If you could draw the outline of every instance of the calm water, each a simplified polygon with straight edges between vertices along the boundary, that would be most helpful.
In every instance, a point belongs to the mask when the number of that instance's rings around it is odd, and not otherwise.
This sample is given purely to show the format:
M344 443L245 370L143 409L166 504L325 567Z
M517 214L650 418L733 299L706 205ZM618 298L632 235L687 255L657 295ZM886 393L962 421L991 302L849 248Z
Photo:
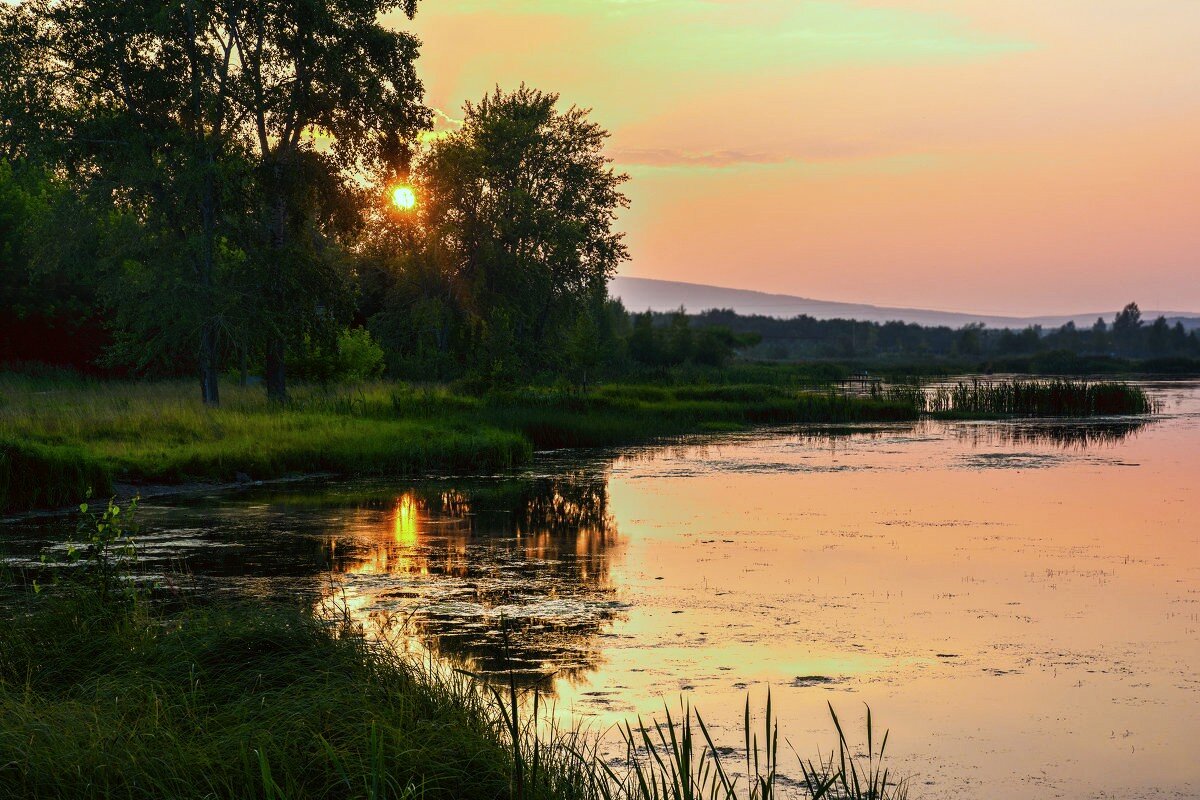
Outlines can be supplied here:
M617 451L544 454L526 475L412 483L320 482L145 504L140 544L141 568L204 591L299 597L304 604L334 601L391 632L414 653L432 652L474 671L516 670L524 682L554 693L560 713L589 719L598 727L687 698L701 709L717 736L737 744L746 693L760 705L769 685L790 743L805 756L831 744L827 700L858 729L864 702L891 731L897 769L914 777L913 797L993 798L1011 793L1047 797L1192 798L1200 794L1200 540L1200 384L1153 384L1164 410L1152 421L953 423L775 430ZM11 561L28 563L63 539L62 521L32 520L2 527Z

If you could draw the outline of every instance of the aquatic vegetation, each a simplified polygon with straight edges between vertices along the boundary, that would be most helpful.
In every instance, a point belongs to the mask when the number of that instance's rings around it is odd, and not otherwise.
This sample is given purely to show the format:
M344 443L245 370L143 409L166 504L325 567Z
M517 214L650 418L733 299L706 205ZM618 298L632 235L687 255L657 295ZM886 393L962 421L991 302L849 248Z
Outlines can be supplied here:
M0 593L0 796L71 797L283 798L294 797L592 799L656 800L660 797L765 800L777 796L779 732L768 693L761 740L745 703L745 788L733 777L702 718L685 707L683 718L624 725L623 736L625 763L605 759L606 743L578 726L564 731L543 710L540 691L521 689L513 671L484 677L410 656L390 638L393 629L379 625L369 637L346 603L333 599L316 613L259 602L218 601L205 604L134 584L133 563L123 556L137 525L137 502L95 510L81 506L79 530L88 542L81 567L31 594L9 583ZM806 796L901 800L904 784L892 784L883 765L887 735L876 752L868 709L866 762L849 746L833 706L829 707L839 739L836 755L797 763ZM508 627L503 627L502 660L511 663Z
M872 387L871 396L899 403L911 404L922 412L942 416L975 417L1077 417L1148 414L1154 411L1153 402L1142 388L1124 382L1079 380L1059 378L1048 380L1024 380L1020 379L959 381L951 385L923 386L915 382Z
M976 445L1051 445L1064 450L1084 450L1095 447L1112 447L1134 437L1151 422L1144 419L1124 420L1074 421L1064 424L1048 420L1039 420L1034 422L976 423L965 423L952 429L956 439Z

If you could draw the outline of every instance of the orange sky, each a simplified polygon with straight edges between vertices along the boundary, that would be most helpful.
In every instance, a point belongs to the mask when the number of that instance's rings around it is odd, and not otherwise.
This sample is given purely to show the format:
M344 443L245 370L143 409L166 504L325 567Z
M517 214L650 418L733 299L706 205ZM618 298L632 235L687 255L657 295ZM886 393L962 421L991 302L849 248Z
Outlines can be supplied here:
M1132 298L1146 308L1200 311L1200 282L1193 277L1200 253L1200 8L1199 0L824 0L462 0L423 3L414 23L395 19L425 41L421 66L430 104L454 119L465 99L476 99L497 83L508 89L523 81L593 110L594 119L612 131L611 155L630 176L632 207L623 217L632 256L622 274L782 292L824 299L1000 313L1040 313L1115 310Z

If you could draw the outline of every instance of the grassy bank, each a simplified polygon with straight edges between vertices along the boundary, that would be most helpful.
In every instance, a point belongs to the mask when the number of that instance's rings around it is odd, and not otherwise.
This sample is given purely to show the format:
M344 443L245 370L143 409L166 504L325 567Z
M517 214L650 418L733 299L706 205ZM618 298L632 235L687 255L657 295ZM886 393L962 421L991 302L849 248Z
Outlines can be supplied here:
M500 471L527 461L535 448L612 445L709 429L765 423L874 421L912 419L916 412L902 402L837 396L776 385L655 386L623 385L601 387L587 394L531 389L474 397L440 389L381 383L330 389L300 387L287 407L268 406L261 389L228 387L218 410L202 407L190 382L138 383L102 382L73 379L36 379L11 375L0 377L0 438L19 456L0 462L0 486L6 487L0 510L12 511L75 502L90 482L97 492L106 492L110 481L179 483L191 480L231 481L241 474L257 480L315 471L409 475L433 472L475 473ZM35 473L23 467L35 456L41 459Z
M795 375L789 384L785 370L747 366L720 373L725 382L699 382L703 375L673 375L656 382L601 385L585 393L534 387L475 396L441 389L382 383L327 388L299 387L287 406L270 406L259 388L228 387L220 409L202 407L190 382L135 383L0 376L0 512L70 504L82 498L88 487L107 494L112 482L171 483L265 479L310 472L365 474L491 473L527 462L535 449L621 445L695 432L726 430L765 424L886 422L912 420L922 413L962 417L1136 415L1152 410L1143 390L1122 383L1073 381L980 381L948 387L874 386L871 397L835 392L806 383L811 374ZM762 383L735 382L758 375Z
M468 691L420 677L385 650L368 647L360 637L333 635L317 621L292 611L266 607L228 607L157 616L142 612L116 614L80 601L44 601L7 619L0 635L0 795L11 797L238 798L367 797L492 798L507 796L513 767L487 709Z
M74 502L91 490L100 493L112 492L110 473L105 466L77 447L44 445L33 442L0 439L0 510L59 506Z
M706 800L767 800L778 793L778 732L768 704L765 719L753 722L746 707L746 754L718 752L699 716L689 711L661 725L627 727L621 734L638 757L621 764L601 759L596 738L534 726L537 706L503 686L489 690L461 675L443 673L404 659L350 627L331 625L302 612L263 605L226 605L161 612L146 605L107 606L86 593L9 597L0 625L0 796L38 798L408 798L609 800L690 797ZM848 743L835 716L837 737L827 759L783 768L797 777L790 796L884 800L905 796L883 768L883 747L867 739L868 759ZM754 762L751 778L732 779L729 770Z

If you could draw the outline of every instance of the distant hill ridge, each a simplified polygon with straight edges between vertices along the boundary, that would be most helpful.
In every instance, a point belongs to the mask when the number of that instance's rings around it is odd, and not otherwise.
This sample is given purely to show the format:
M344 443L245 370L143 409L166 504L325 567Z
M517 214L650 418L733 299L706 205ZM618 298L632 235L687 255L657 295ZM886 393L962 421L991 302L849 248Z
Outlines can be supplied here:
M1110 322L1119 309L1052 316L1020 317L879 306L841 302L824 301L788 295L681 282L631 277L616 277L610 285L610 295L620 298L629 311L672 311L682 306L694 313L716 308L731 309L740 314L789 318L805 314L817 319L852 319L877 322L900 321L930 326L946 326L957 328L974 323L982 323L985 327L1022 329L1033 324L1055 329L1072 320L1079 327L1091 327L1099 316ZM1147 310L1143 309L1142 318L1147 322L1164 315L1172 326L1180 320L1186 329L1200 329L1200 313Z

